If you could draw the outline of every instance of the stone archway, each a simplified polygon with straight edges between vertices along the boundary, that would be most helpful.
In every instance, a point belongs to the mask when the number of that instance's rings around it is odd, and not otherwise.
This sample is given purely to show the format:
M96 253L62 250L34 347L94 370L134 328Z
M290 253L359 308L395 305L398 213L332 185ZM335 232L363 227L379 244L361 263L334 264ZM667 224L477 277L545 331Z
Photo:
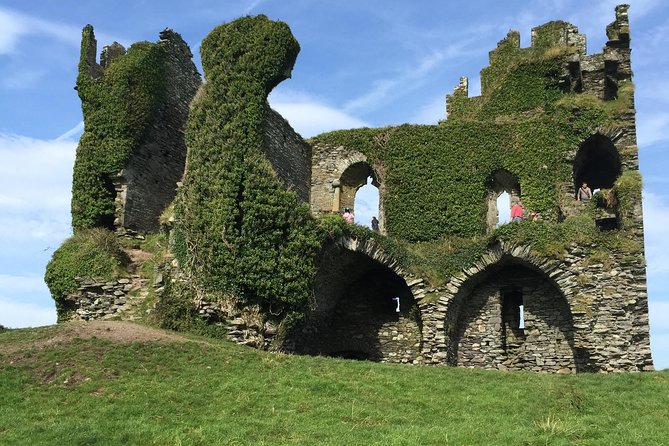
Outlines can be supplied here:
M498 262L488 267L465 283L452 303L450 318L455 326L451 336L452 351L448 362L458 366L569 372L576 371L573 332L573 320L567 303L557 286L545 275L511 256L505 256Z
M514 204L520 201L521 191L520 183L518 177L505 169L497 169L489 176L486 182L486 188L487 192L486 201L488 209L486 223L487 231L490 232L496 228L499 220L499 212L497 200L505 191L509 196L508 210Z
M346 147L323 143L318 143L313 146L311 181L311 199L310 203L312 212L316 214L329 213L341 213L347 207L355 211L355 197L357 190L366 185L368 178L372 177L372 185L379 189L379 202L378 217L380 224L380 231L385 234L384 204L383 206L385 188L383 174L361 152Z
M413 280L401 269L396 261L386 254L375 241L343 237L324 248L315 282L313 307L304 326L293 336L294 352L302 354L320 355L387 362L413 362L421 353L422 325L417 300L423 293L421 280Z
M591 189L605 189L612 188L616 180L620 175L622 171L622 165L620 155L612 139L600 133L596 133L587 139L580 145L573 162L573 173L574 189L576 192L583 182L587 182Z
M472 266L453 278L445 287L446 291L436 304L434 311L444 314L442 333L424 341L431 345L444 345L444 348L432 348L432 356L452 365L504 369L548 371L565 373L588 370L590 360L583 332L578 331L572 315L571 300L579 288L572 273L561 263L532 255L530 246L520 246L499 241ZM525 326L521 328L518 319L522 304Z

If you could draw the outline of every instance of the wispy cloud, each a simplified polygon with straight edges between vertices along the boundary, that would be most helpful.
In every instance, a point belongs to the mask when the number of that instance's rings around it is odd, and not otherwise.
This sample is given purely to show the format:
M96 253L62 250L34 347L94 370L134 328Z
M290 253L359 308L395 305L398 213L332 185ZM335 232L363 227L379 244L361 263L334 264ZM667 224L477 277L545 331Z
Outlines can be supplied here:
M76 142L69 140L45 140L30 138L23 136L0 134L0 157L4 160L0 165L0 188L4 210L3 217L7 218L10 211L13 215L20 213L29 212L33 214L65 209L69 205L71 179L76 147Z
M252 0L250 4L245 8L244 13L245 15L249 14L262 3L266 0Z
M639 146L643 148L648 147L659 142L666 141L669 139L669 112L656 112L651 114L640 112L638 117L637 130Z
M78 47L80 42L80 29L72 26L46 20L25 14L9 8L0 7L0 28L2 31L0 34L0 55L5 54L10 54L16 51L20 38L30 35L40 35L59 40L68 44Z
M443 50L434 51L420 59L394 77L375 80L370 90L364 94L347 102L344 107L345 111L350 112L358 110L371 110L380 107L392 92L395 99L414 91L424 83L427 77L436 67L445 62L463 56L467 53L475 52L470 48L475 38L468 38L449 45Z
M306 94L293 91L282 91L276 90L269 97L269 101L272 107L278 111L283 117L287 119L296 131L306 138L328 131L335 130L369 126L366 122L346 112L328 105Z
M17 72L15 72L3 77L1 81L0 81L3 88L11 90L18 90L27 88L32 86L45 77L47 73L47 71L43 69L35 69L31 70L24 70Z
M73 127L56 138L54 141L58 142L63 141L77 141L83 132L84 130L84 123L85 122L81 121Z
M446 114L445 95L440 95L423 106L411 117L409 119L409 123L422 124L437 124L438 121L446 118Z

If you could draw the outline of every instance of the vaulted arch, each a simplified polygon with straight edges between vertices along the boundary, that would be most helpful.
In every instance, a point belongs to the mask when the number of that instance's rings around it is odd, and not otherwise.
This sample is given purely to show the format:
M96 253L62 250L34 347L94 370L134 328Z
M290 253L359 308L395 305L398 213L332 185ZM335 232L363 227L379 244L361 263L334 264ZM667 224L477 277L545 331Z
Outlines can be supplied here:
M518 246L499 243L462 275L452 280L448 287L453 292L442 299L447 302L444 321L446 345L446 362L457 366L525 370L538 370L569 373L588 369L589 352L581 346L582 336L576 331L569 300L574 291L569 272L553 262L533 256L528 246Z
M306 323L293 340L296 353L332 356L388 362L412 362L420 353L422 324L414 295L415 289L419 281L406 281L406 275L395 260L389 256L372 240L363 240L347 237L343 237L328 245L322 253L318 272L315 280L313 305Z

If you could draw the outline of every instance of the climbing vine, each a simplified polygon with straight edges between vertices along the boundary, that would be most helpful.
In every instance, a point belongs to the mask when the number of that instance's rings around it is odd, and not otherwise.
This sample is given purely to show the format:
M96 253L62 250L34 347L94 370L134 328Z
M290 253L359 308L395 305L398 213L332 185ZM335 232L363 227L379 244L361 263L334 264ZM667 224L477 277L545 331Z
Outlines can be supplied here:
M321 244L316 227L307 205L299 202L294 192L286 190L285 186L275 175L263 151L262 126L268 92L289 74L300 47L284 23L271 21L264 16L242 18L214 29L204 40L201 47L202 62L207 82L192 105L186 133L188 151L188 169L175 206L176 229L175 246L179 260L207 290L224 290L237 296L242 302L259 304L275 315L306 307L311 290L311 280L315 273L315 258Z
M72 192L72 223L75 230L96 227L112 227L114 215L114 195L112 178L125 167L131 155L139 147L153 120L165 88L165 49L156 44L147 42L136 43L129 48L126 54L113 60L105 70L89 64L88 53L94 40L93 27L87 24L82 33L81 53L76 87L82 102L85 130L79 142L74 169ZM90 74L96 71L95 77Z
M108 280L126 273L125 269L130 260L127 255L122 249L118 239L112 232L102 228L94 228L79 231L69 238L56 250L47 266L44 279L55 301L59 321L66 320L72 303L66 300L64 294L76 291L79 285L74 278L78 277L93 277Z

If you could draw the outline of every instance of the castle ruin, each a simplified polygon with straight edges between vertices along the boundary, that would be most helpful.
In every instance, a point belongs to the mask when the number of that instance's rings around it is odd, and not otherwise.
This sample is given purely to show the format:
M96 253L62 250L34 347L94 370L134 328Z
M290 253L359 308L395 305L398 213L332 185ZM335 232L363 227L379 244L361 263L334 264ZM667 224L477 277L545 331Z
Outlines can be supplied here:
M381 235L347 231L324 240L316 258L309 305L301 322L283 336L259 303L251 313L242 306L198 299L200 314L227 322L229 336L240 343L295 353L393 362L562 373L652 370L641 203L627 5L619 5L606 32L609 39L601 53L587 55L585 37L570 23L555 21L533 29L531 46L521 49L519 32L511 31L490 54L490 65L481 71L481 96L469 97L466 77L446 99L447 116L439 124L333 132L304 141L281 116L260 98L262 155L283 187L308 207L315 221L355 206L355 193L370 179L379 190ZM103 179L114 205L112 218L103 223L118 233L156 231L160 214L176 195L178 182L187 194L194 194L194 176L203 174L186 161L185 123L191 101L215 108L218 74L201 86L187 47L176 33L165 31L158 45L167 46L167 83L161 87L157 108L124 166ZM497 198L503 193L541 215L541 221L524 221L497 228ZM95 63L95 40L89 41L81 55L91 79L103 76L107 66L125 57L125 50L114 45L105 48L100 65ZM89 308L109 300L101 289L93 300L82 289L67 297L79 303L74 317L95 318L114 314ZM588 204L574 199L575 194L582 181L598 192ZM286 77L281 73L262 84L266 91ZM213 134L205 144L216 145L225 133ZM243 163L257 154L244 152ZM293 68L290 60L277 71ZM230 105L236 115L247 113ZM191 249L200 249L193 236ZM200 127L191 126L192 139ZM250 190L239 187L238 197Z

